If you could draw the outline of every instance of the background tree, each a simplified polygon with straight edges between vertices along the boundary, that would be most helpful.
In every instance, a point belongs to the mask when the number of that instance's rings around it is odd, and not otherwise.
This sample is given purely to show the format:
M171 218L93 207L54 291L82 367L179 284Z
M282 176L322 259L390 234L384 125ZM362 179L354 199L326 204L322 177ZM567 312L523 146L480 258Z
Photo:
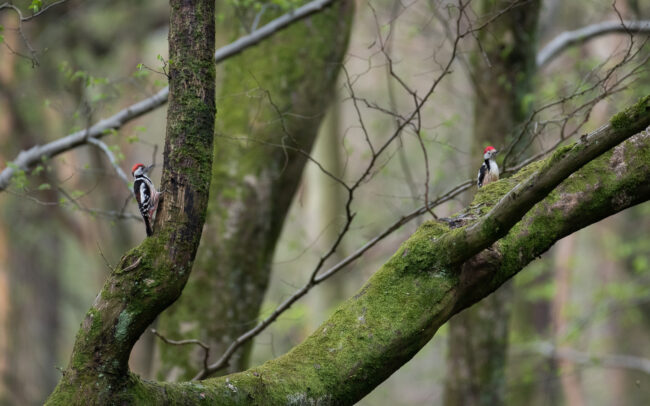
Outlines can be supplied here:
M347 45L353 13L353 2L343 1L306 22L297 23L259 46L246 51L224 65L223 79L219 87L218 110L229 113L217 122L211 201L196 264L184 295L160 320L160 332L171 338L199 338L211 347L211 363L223 353L234 339L254 326L267 289L275 247L309 153L336 86L336 80ZM157 377L164 380L190 379L195 375L203 357L203 349L199 347L175 347L161 343L162 364ZM227 372L239 371L248 367L252 342L248 343L232 357ZM243 34L242 25L252 24L258 12L244 10L243 24L234 23L231 32L237 37ZM281 14L268 12L263 15L268 20ZM231 15L231 21L240 21Z
M484 148L488 145L494 145L504 157L501 161L503 166L511 162L521 160L532 133L523 128L532 111L533 80L536 71L537 29L541 1L531 1L506 13L503 17L477 35L477 45L481 51L473 54L470 66L474 89L474 122L471 161L478 169ZM500 405L505 404L508 339L512 297L512 284L507 284L476 306L460 314L449 322L447 378L445 385L445 405ZM508 6L511 1L481 1L477 8L482 15L489 15ZM474 176L477 169L473 169L468 176Z
M165 386L166 395L159 392L160 386L149 381L142 388L138 377L131 374L115 385L125 385L124 397L134 396L149 403L163 396L179 396L210 397L223 403L223 391L233 391L228 384L245 394L251 387L239 380L252 376L270 381L276 376L286 380L292 376L278 372L289 369L297 372L296 386L308 380L314 383L315 393L305 394L290 385L275 385L278 392L270 392L264 387L258 387L249 395L263 403L286 403L287 399L312 399L319 390L327 398L347 403L358 400L367 393L387 374L396 369L431 337L420 328L410 336L408 314L410 299L420 304L418 310L426 309L428 304L413 296L413 286L420 288L428 286L428 280L412 280L409 272L400 274L401 278L395 279L388 270L391 266L381 267L387 258L414 229L408 222L417 219L445 217L440 224L443 229L464 224L463 230L472 229L472 224L490 205L479 199L465 214L465 223L450 220L450 216L464 207L458 200L459 193L472 187L473 180L464 183L472 153L464 147L472 144L471 125L472 105L466 101L471 98L473 78L469 73L467 61L485 60L477 43L485 31L497 27L510 13L523 6L522 2L514 2L482 13L477 2L419 2L402 6L397 3L386 4L382 2L360 3L350 48L344 61L337 103L341 105L340 146L342 167L338 172L315 155L308 158L308 166L315 168L320 178L329 178L346 201L335 221L340 228L336 236L325 236L329 230L324 224L314 227L316 217L325 217L313 211L310 196L315 186L312 182L300 185L284 220L273 257L268 259L273 271L270 289L255 324L248 320L239 320L251 328L230 343L224 354L212 348L210 364L197 376L202 378L222 370L229 363L236 364L239 349L255 340L250 355L253 364L259 364L295 347L287 356L240 375L231 375L226 379L206 380L196 387L186 384ZM28 10L27 3L16 9L4 2L0 7L4 30L0 39L8 39L7 44L0 43L1 50L16 58L14 65L20 69L36 66L35 74L51 64L46 57L45 46L55 50L58 46L54 35L40 36L37 29L45 18L54 18L55 26L64 31L79 21L87 22L86 36L94 44L90 48L99 55L112 55L104 60L78 54L75 58L57 57L68 62L48 74L70 89L70 96L58 97L67 94L53 89L46 98L44 112L54 118L59 117L60 129L51 124L34 132L33 142L41 145L18 154L17 133L5 133L15 152L2 150L12 162L0 172L0 199L5 203L15 203L20 208L39 204L34 199L55 208L70 221L76 222L76 231L70 231L79 241L78 245L65 243L61 257L64 270L84 268L94 272L74 272L70 282L64 274L60 280L64 290L59 296L65 308L53 313L60 318L60 365L65 365L73 339L69 335L76 327L97 294L99 287L91 288L109 274L113 285L122 278L146 295L154 278L140 280L124 262L132 258L120 258L125 250L117 246L132 235L136 241L143 237L141 225L130 222L133 204L126 199L130 193L120 175L122 167L128 168L133 160L155 163L163 160L156 145L162 145L160 123L162 110L147 114L167 101L169 89L165 87L170 59L165 50L164 29L139 35L144 53L118 44L129 43L130 30L119 29L119 9L96 3L73 8L74 12L63 12L72 2L45 4L38 10ZM610 342L624 319L633 314L634 307L624 303L643 303L643 255L627 244L599 251L617 253L636 269L629 279L619 279L613 265L597 267L583 259L595 257L581 242L574 248L581 254L570 261L572 267L585 270L573 274L578 281L570 290L566 316L567 335L557 337L540 330L533 333L520 321L528 316L526 311L520 311L509 331L511 343L508 352L510 373L506 370L505 395L510 402L523 395L529 401L543 404L547 391L529 391L546 382L549 386L565 380L566 374L561 370L540 371L539 366L561 357L578 367L577 384L588 399L620 397L643 403L644 393L633 382L642 372L610 373L587 360L602 360L602 365L630 368L642 364L642 346L633 346L634 339L642 340L643 330L626 328L629 347L613 347ZM645 92L644 53L640 37L629 35L643 30L643 23L621 22L609 3L600 5L594 3L580 9L587 22L609 20L584 29L577 21L563 23L561 18L570 7L564 4L548 2L555 16L549 29L548 9L544 7L542 43L550 44L538 55L539 64L545 67L536 92L528 97L535 109L530 112L530 119L521 127L530 130L521 134L531 139L534 146L523 153L528 154L535 150L533 161L542 157L570 138L590 131L608 120L609 116ZM438 332L439 339L424 347L412 361L400 368L390 379L375 390L360 404L416 404L429 403L440 396L445 372L443 359L447 330L446 326ZM229 19L226 12L217 14L216 21L219 26L234 23L250 28L239 40L219 48L215 54L216 67L244 49L252 50L278 35L277 31L294 21L313 15L300 22L312 32L315 26L312 22L328 1L317 0L274 19L279 6L239 2L235 5L237 19ZM325 326L329 338L340 337L351 345L341 347L321 341L330 351L321 354L309 335L326 313L316 308L337 306L323 295L334 274L347 290L360 288L377 268L382 268L355 302L341 305ZM515 297L518 309L524 309L544 297L554 284L541 282L539 271L549 267L543 259L536 262L515 281L522 292ZM314 117L298 117L271 105L269 117L255 121L254 129L272 127L282 122L313 121ZM130 358L131 370L140 373L146 379L152 379L148 368L151 352L141 341ZM10 81L27 113L40 107L46 92L22 92L20 82ZM229 94L246 102L233 102L227 109L240 112L239 107L248 107L250 100L265 102L276 98L261 91L242 95L235 90ZM177 375L180 369L197 371L203 366L203 356L197 347L192 352L195 359L178 359L178 369L171 365L167 376ZM604 394L594 382L603 377L632 386L632 390L624 391L615 390ZM608 279L608 284L585 283L584 276L594 268ZM357 346L356 336L345 335L346 331L364 331L372 328L370 340ZM382 373L372 374L375 381L360 386L355 383L355 377L361 377L380 365ZM265 157L281 150L290 152L292 145L279 146L268 143L262 149ZM619 161L621 151L632 151L624 148L616 150L609 159L609 166L622 174ZM246 148L251 148L250 135L244 133L227 138ZM368 343L380 343L376 349L397 349L393 354L363 352ZM55 240L64 233L60 228L51 230L35 224L35 228ZM137 304L140 296L134 291L120 291L126 302ZM41 338L24 335L25 339L12 341L29 343L31 347L46 348L38 343ZM163 350L177 354L186 348L173 344L166 338ZM0 128L5 128L14 116L3 109L0 113ZM20 228L29 229L30 219L14 216L10 219ZM165 337L175 337L192 325L180 322L178 331L164 331ZM609 35L600 39L578 33L588 29L603 36L607 32L619 32L618 36ZM402 251L403 261L417 260L412 245ZM44 183L38 176L42 174L57 173L47 180L51 190L37 190ZM130 325L131 307L114 327ZM405 312L391 312L391 302L398 297ZM442 316L441 320L465 305L464 286L457 297L463 304ZM83 330L78 342L97 343L93 334L84 335ZM87 13L91 10L98 15L110 15L110 24L102 25L102 19ZM400 338L383 329L384 324L394 326L401 333ZM616 235L604 224L598 226L599 235ZM231 84L224 75L225 71L217 71L218 83ZM516 173L522 167L512 161L507 175ZM350 315L350 320L361 325L342 323L339 316ZM399 283L412 283L411 291L402 291ZM75 359L88 352L78 344ZM618 322L612 322L610 309L624 309L616 311ZM417 346L403 345L411 337L416 337ZM97 300L112 300L112 294L103 293ZM432 17L434 13L445 17L447 25ZM576 188L585 186L577 183L564 196L570 197ZM16 17L21 11L23 18L16 32ZM321 242L333 238L334 244L322 248ZM120 40L105 34L120 30ZM589 308L594 312L571 311L571 307L577 305L576 309ZM576 30L557 36L558 41L549 41L557 34L569 29ZM33 115L26 115L25 125L31 127ZM514 177L513 182L520 182L529 171ZM552 212L557 213L557 200L552 196ZM77 375L93 380L90 370ZM347 255L335 259L344 244ZM614 264L613 258L602 258L601 264ZM177 292L178 285L173 282L165 287ZM26 68L23 80L30 80L32 73ZM148 317L160 308L156 305L146 312ZM631 156L625 153L632 167L638 169ZM56 396L65 396L64 382ZM462 230L455 230L442 239L451 238ZM141 337L150 342L154 335L148 333ZM258 22L246 20L246 15L254 15ZM190 346L197 346L196 340L184 340ZM583 46L576 38L591 39ZM316 299L307 302L302 298L308 294ZM103 357L111 358L111 351L102 351ZM415 268L428 265L418 259ZM159 165L154 170L154 180L159 184L157 176ZM369 359L382 360L373 365L367 364ZM119 273L120 266L130 270L124 274ZM377 324L377 313L386 323ZM399 315L407 318L394 321L393 316ZM258 88L259 81L245 87ZM635 148L644 145L635 138ZM354 359L354 369L345 366ZM111 316L98 318L110 323ZM273 86L264 85L259 88L272 90ZM482 295L483 283L475 294ZM200 338L186 332L186 338ZM418 232L425 233L431 222ZM229 105L230 99L223 99L223 105ZM625 120L619 118L615 122L622 125ZM431 259L435 260L435 251L430 251ZM356 302L361 308L348 307ZM168 11L163 8L162 15L166 18ZM56 100L53 108L47 100ZM619 193L616 199L628 199ZM493 283L501 283L501 274ZM147 328L138 324L136 331ZM295 345L304 341L308 347ZM120 69L111 68L117 61ZM620 211L627 203L614 208ZM548 52L546 48L563 50ZM152 288L163 290L162 284ZM602 181L611 185L611 178ZM471 163L471 173L477 164ZM383 281L391 281L390 285L383 285ZM433 310L425 314L440 314ZM381 292L377 285L386 286ZM365 295L371 293L369 303ZM265 77L263 72L256 77Z

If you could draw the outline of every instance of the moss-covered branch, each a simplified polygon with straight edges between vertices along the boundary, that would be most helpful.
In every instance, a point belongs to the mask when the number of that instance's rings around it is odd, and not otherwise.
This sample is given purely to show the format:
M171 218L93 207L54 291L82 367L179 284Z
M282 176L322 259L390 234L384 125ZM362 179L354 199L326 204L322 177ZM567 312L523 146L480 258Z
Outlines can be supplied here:
M332 98L338 72L346 49L352 21L354 1L338 1L327 10L293 26L227 62L217 99L220 111L228 112L217 120L210 202L205 227L192 274L181 298L158 319L158 328L165 336L176 339L199 338L210 345L211 364L225 352L233 340L253 327L263 301L269 280L274 249L305 166L306 157L296 150L310 151L321 121ZM194 346L178 347L159 342L160 360L157 377L163 380L188 380L195 376L203 358L202 349ZM246 343L229 361L227 372L237 372L247 368L251 345ZM233 28L237 35L242 28L239 20L233 16ZM261 102L251 103L251 97L257 90Z
M215 110L214 97L214 2L209 0L171 0L169 44L170 48L170 93L162 179L163 198L157 214L154 235L123 256L119 264L109 277L85 318L77 335L70 362L48 403L65 405L82 404L121 404L120 399L131 399L132 395L127 389L131 383L128 371L128 359L134 343L150 323L179 296L188 278L199 242L207 205L211 174L213 135Z
M602 154L565 179L537 203L498 241L476 255L470 255L465 245L456 243L458 236L493 215L505 198L516 202L524 184L534 189L539 182L546 182L543 174L579 149L593 151L591 141L605 142L600 137L601 130L544 161L527 166L514 177L488 185L480 191L463 216L464 226L450 231L446 223L426 222L365 285L356 295L340 306L330 318L305 341L286 355L244 372L194 383L167 384L143 381L132 375L120 382L119 399L136 404L198 404L208 402L215 404L351 404L359 400L417 353L451 316L489 294L564 236L628 207L650 199L650 135L644 132ZM636 132L636 125L647 116L645 101L613 120L610 133L620 137ZM465 251L467 256L458 266L443 260L463 256L453 253L440 257L442 248L452 251ZM581 159L579 151L573 157Z
M610 123L590 134L582 136L579 141L571 145L557 150L544 164L527 179L510 190L488 213L475 223L455 233L446 234L441 240L436 249L439 255L438 266L442 267L460 264L470 256L478 253L506 234L532 207L549 193L560 183L578 169L601 154L617 145L634 134L643 130L650 125L650 96L646 96L633 106L613 117ZM460 246L464 249L451 249Z

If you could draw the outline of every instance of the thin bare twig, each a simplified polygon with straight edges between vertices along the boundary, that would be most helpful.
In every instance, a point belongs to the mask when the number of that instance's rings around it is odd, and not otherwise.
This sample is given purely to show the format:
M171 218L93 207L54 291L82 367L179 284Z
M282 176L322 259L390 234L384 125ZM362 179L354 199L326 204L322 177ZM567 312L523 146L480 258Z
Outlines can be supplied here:
M173 340L167 338L162 335L155 329L151 329L151 332L159 338L164 342L171 345L178 345L180 346L185 345L189 345L191 344L200 346L204 351L204 355L203 362L204 368L207 368L210 351L210 347L201 341L197 339Z
M416 107L397 127L392 135L379 148L375 148L369 141L369 136L362 124L362 128L372 154L368 164L365 169L351 187L344 182L340 182L347 188L348 197L345 207L346 222L328 251L321 257L312 271L309 279L306 284L299 289L282 303L268 316L251 329L238 337L231 343L219 359L197 373L193 380L200 380L227 366L229 360L235 352L239 348L262 331L272 323L294 303L309 292L312 288L345 266L319 274L325 261L334 253L348 231L355 216L351 209L354 193L359 186L370 177L377 161L382 154L401 133L407 125L414 125L418 128L414 121L418 122L421 109L431 96L443 78L449 74L451 66L456 56L460 40L476 28L461 32L460 23L463 15L462 11L470 3L459 0L458 7L460 12L457 21L456 37L449 59L438 76L433 80L424 97L420 97L403 82L403 86L412 96ZM511 4L479 27L483 27L518 4ZM348 75L348 87L354 99L353 84ZM371 244L367 244L366 250L395 229L393 229ZM356 104L357 114L361 119L361 112ZM424 209L425 213L431 206L427 204ZM349 261L351 262L362 254L357 255Z
M108 146L97 138L88 138L87 142L99 148L108 158L110 162L118 176L122 179L130 193L133 194L133 190L131 189L129 180L124 172L117 162L116 158Z

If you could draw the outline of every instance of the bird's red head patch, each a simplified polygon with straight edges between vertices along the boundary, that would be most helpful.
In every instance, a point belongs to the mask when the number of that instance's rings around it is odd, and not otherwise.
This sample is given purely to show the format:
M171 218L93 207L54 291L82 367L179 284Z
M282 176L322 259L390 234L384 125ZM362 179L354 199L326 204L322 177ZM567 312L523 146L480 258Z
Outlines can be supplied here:
M491 151L493 151L496 149L492 146L487 146L484 150L484 154L485 154Z
M135 164L132 168L132 174L140 167L144 167L144 165L140 163Z

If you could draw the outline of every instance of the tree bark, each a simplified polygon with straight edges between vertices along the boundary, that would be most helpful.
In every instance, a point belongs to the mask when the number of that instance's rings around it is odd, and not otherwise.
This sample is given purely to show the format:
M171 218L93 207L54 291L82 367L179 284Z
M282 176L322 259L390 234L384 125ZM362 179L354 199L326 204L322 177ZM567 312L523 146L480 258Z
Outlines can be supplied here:
M215 109L214 102L214 2L207 0L171 0L169 43L170 93L162 179L163 199L158 210L153 235L123 256L119 264L111 273L84 320L78 333L70 361L57 387L48 400L48 404L121 404L124 399L132 400L134 395L127 390L134 379L128 370L129 355L136 340L161 311L170 305L180 294L188 278L198 246L206 212L210 182Z
M478 164L486 145L493 145L504 152L507 145L514 143L512 151L518 154L527 140L524 138L515 143L514 136L515 130L527 117L531 109L531 103L525 103L526 97L532 92L532 82L535 72L536 39L540 2L536 0L524 6L515 8L480 32L478 38L482 53L473 57L471 74L476 78L474 92L474 132L472 155ZM501 405L505 403L505 385L510 309L513 292L511 284L506 285L474 307L453 318L449 324L447 371L443 401L446 406L467 405ZM484 13L494 12L506 6L509 0L496 1L482 1L481 6Z
M274 250L294 194L301 179L306 157L301 151L309 153L328 105L333 97L336 81L347 46L352 21L354 2L346 0L338 2L323 12L293 26L227 62L219 98L219 109L227 113L217 122L210 204L206 223L192 276L181 299L161 317L158 328L164 336L174 339L199 338L210 346L211 363L218 358L237 337L255 326L268 284ZM159 341L161 365L156 376L164 380L190 380L202 366L204 350L197 346L172 346ZM248 367L251 342L235 353L226 372L240 371Z
M71 364L51 399L51 404L90 404L89 399L101 398L115 403L162 404L199 404L209 402L217 404L351 404L359 400L416 354L450 317L490 294L561 238L610 215L650 198L650 135L644 131L621 145L617 144L650 125L650 99L650 95L626 111L615 116L610 123L572 145L561 149L545 160L531 164L514 176L483 188L464 214L466 225L450 230L446 223L428 222L422 225L381 269L377 271L356 295L341 305L331 317L305 341L286 355L244 372L194 383L169 384L144 381L122 369L121 356L133 337L142 332L143 320L139 314L117 317L126 301L131 308L149 300L146 289L133 288L134 280L125 280L124 273L112 275L80 331ZM156 268L141 266L128 275L138 275L144 283ZM168 245L160 255L164 259L187 244ZM149 316L161 311L164 306L138 307ZM162 231L176 237L168 222L159 221ZM175 273L166 266L163 271L175 282ZM114 322L108 329L103 326L108 318ZM104 382L119 384L108 389ZM110 301L119 295L118 303ZM121 295L125 288L129 296Z

